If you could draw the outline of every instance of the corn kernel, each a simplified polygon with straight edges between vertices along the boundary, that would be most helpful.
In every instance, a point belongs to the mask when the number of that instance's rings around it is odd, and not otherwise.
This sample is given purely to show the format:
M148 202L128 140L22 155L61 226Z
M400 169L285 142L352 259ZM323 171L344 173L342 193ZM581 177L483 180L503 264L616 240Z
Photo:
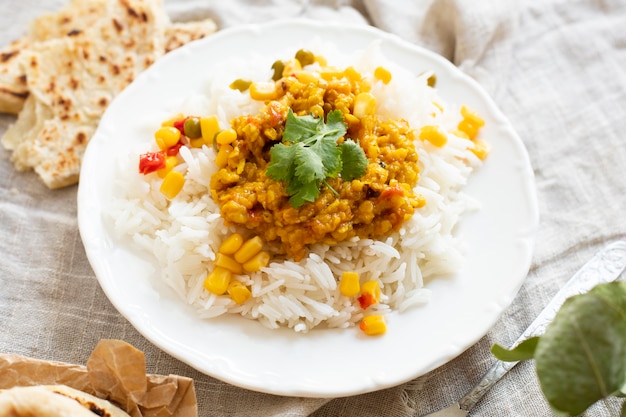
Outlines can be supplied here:
M229 145L222 145L220 147L215 160L217 167L222 168L226 167L228 164L229 155L233 152L233 147Z
M370 92L364 92L357 95L354 100L354 106L352 114L356 117L360 119L368 115L373 115L376 110L376 99Z
M367 309L370 305L376 304L380 301L381 293L380 285L376 280L365 281L361 287L361 295L358 299L360 305L362 309Z
M190 139L189 142L191 147L194 148L201 148L205 143L204 139L201 136L200 138L194 139Z
M358 294L360 290L359 275L357 272L345 271L342 275L339 286L341 294L349 297L354 296Z
M295 76L298 80L299 81L304 84L316 84L318 83L318 79L316 75L315 74L308 71L298 71L294 73Z
M168 126L173 127L175 123L185 118L185 115L182 113L180 113L175 116L162 122L161 126Z
M475 139L472 147L468 149L473 153L481 160L485 160L487 157L489 153L489 147L487 143L479 139Z
M348 126L354 126L360 123L360 120L356 117L353 115L348 113L344 115L344 119Z
M235 253L239 249L243 243L243 237L238 233L234 233L225 240L224 240L219 249L219 252L226 255L231 255Z
M251 298L252 295L250 290L242 283L238 281L232 281L229 285L227 290L231 298L234 302L238 304L242 304Z
M270 100L274 99L279 98L278 90L276 88L276 84L273 82L256 82L251 84L249 90L250 96L253 100L262 101Z
M419 134L419 138L424 141L425 139L431 143L435 146L439 147L444 146L447 142L447 138L445 134L440 130L438 126L432 125L428 125L422 127Z
M241 274L243 270L242 265L229 256L222 253L218 253L214 262L215 266L228 270L233 273L237 274Z
M383 315L372 315L370 316L366 316L360 321L359 327L365 334L371 336L384 334L386 331L386 324Z
M392 76L391 72L383 67L379 66L374 71L374 77L383 82L383 84L387 84L391 81L392 77Z
M295 59L291 59L291 60L284 62L284 66L282 74L284 78L290 76L294 73L302 70L302 66L299 60Z
M325 67L327 65L327 61L325 57L321 55L315 55L315 62L317 62L321 67Z
M215 139L218 145L225 145L230 144L236 140L237 138L237 134L235 130L231 128L220 131L219 133L218 133Z
M345 75L342 71L334 69L326 69L320 72L320 77L326 81L330 81L334 79L339 79L341 78Z
M201 117L200 122L202 137L206 145L213 146L213 141L216 135L220 129L218 120L216 116L211 116L209 117Z
M351 81L357 83L355 82L359 82L363 79L361 75L354 67L350 66L343 71L344 76L345 76Z
M466 120L470 123L477 126L477 127L481 127L484 126L485 122L483 118L479 116L476 112L463 105L460 110L462 116L464 120Z
M234 255L236 261L242 264L246 262L261 251L263 244L262 240L259 236L255 236L255 237L248 239L242 246Z
M174 167L178 165L178 158L175 156L168 156L165 161L165 167L157 171L157 175L161 178L164 178Z
M162 150L166 150L171 147L177 144L181 136L181 132L176 128L172 126L162 126L154 133L155 140L158 146Z
M258 271L269 264L270 256L268 252L264 251L261 251L255 255L250 259L243 264L243 270L249 273Z
M473 140L477 136L480 126L477 125L472 123L469 119L464 119L459 122L457 129L463 132L467 135L469 139Z
M204 282L203 285L206 290L212 293L217 295L221 295L225 293L230 283L232 275L231 271L220 267L216 267L209 273Z
M182 190L185 180L185 179L182 173L177 171L171 171L165 175L159 190L169 199L173 199Z

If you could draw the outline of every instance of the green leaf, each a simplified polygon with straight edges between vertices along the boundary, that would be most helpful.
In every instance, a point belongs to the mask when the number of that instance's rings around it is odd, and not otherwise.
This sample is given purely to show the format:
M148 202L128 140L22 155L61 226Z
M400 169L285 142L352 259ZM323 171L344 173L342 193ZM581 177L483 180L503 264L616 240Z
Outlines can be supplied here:
M266 170L266 175L271 178L278 181L289 181L289 180L293 174L296 150L296 146L288 146L280 143L273 146L270 150L270 163Z
M368 161L362 148L358 144L351 140L346 140L340 145L341 152L342 166L341 175L343 180L350 181L354 179L359 178L365 174L368 163Z
M321 156L310 147L306 147L301 143L293 145L296 149L294 162L296 163L295 174L299 182L304 183L308 183L314 181L321 181L326 177L325 172L324 164Z
M328 113L327 117L327 121L322 130L323 135L328 139L334 140L335 144L338 139L345 135L347 130L344 121L343 113L339 110L335 110Z
M501 361L512 362L533 359L535 351L540 338L537 336L529 338L522 342L512 349L508 349L496 344L491 349L492 354Z
M613 282L596 286L589 293L572 297L565 302L539 342L534 354L536 370L543 393L553 409L571 415L581 414L596 401L616 394L626 384L626 282Z
M287 142L299 142L315 136L319 133L320 128L323 124L323 120L321 118L317 119L309 115L305 116L296 116L290 108L287 115L285 128L282 141Z
M330 177L335 179L341 170L342 164L340 148L336 145L336 140L325 137L310 147L314 152L318 154L323 162L325 178Z
M622 405L620 417L626 417L626 402L622 403Z
M308 182L310 183L298 184L297 190L290 194L292 194L289 200L290 204L294 207L297 208L303 205L307 202L313 202L319 193L319 184L315 182Z
M289 109L281 143L274 145L270 150L270 161L265 174L270 178L287 183L286 191L290 198L290 202L293 207L298 207L308 202L313 202L319 194L322 183L334 193L338 193L328 185L327 178L335 178L341 174L342 178L349 180L359 177L363 175L368 162L362 149L353 140L346 140L339 147L336 142L345 135L347 131L342 112L337 110L328 113L325 124L323 118L315 118L309 115L305 116L297 116Z

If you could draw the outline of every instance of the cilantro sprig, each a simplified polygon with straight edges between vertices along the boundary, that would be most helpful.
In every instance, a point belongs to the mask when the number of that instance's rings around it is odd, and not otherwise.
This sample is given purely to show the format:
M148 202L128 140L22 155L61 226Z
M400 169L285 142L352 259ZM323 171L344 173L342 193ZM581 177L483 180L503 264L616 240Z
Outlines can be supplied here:
M350 181L360 177L365 173L368 162L363 149L351 139L346 139L338 146L337 141L347 133L342 112L338 110L329 112L324 123L323 118L316 118L310 115L296 116L290 108L289 110L281 143L274 145L270 150L270 161L266 171L268 177L278 181L284 181L287 185L286 192L290 196L289 203L296 208L301 206L308 202L313 202L320 193L320 189L323 184L335 194L339 194L326 182L330 178L336 178L340 175L343 180Z

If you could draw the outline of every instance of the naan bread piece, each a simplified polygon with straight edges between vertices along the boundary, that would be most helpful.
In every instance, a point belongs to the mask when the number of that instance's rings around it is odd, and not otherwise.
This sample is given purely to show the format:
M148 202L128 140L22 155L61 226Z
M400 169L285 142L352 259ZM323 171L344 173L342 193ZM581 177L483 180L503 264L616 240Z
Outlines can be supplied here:
M98 416L105 417L129 417L129 415L120 408L108 401L65 385L48 385L43 387L43 388L55 394L74 400L82 406Z
M98 417L130 417L124 411L107 401L69 387L60 385L40 386L16 387L0 391L0 416L15 417Z
M104 16L103 14L107 7L109 0L72 0L67 3L58 11L44 14L32 21L29 26L29 30L26 37L29 42L39 42L66 36L73 36L81 31L90 27L95 24Z
M22 51L26 50L36 43L66 36L72 36L93 25L102 16L101 11L106 5L109 0L73 0L57 12L45 14L32 21L26 35L10 44L0 51L0 112L14 114L18 114L29 94L25 73L22 69L20 60Z
M110 4L109 0L72 0L57 12L44 14L31 22L27 34L9 45L0 51L0 112L14 114L18 114L29 94L26 78L20 60L22 51L30 48L35 44L58 38L75 36L84 30L98 24ZM164 52L168 52L194 40L202 38L215 32L218 28L212 18L198 21L175 23L166 22L166 29L164 47Z
M21 39L13 42L0 51L0 112L6 113L17 114L21 109L29 93L24 72L21 70L20 59L20 55L21 51L28 47L29 43L26 39Z
M205 20L186 22L174 22L166 27L166 36L165 51L166 53L178 48L192 41L200 39L214 33L217 29L217 24L210 18Z
M69 36L36 43L21 53L21 62L30 94L27 105L15 124L9 128L2 140L3 146L13 150L12 160L18 169L33 168L49 188L57 188L77 183L82 155L104 111L113 98L139 74L164 53L165 30L168 20L158 0L110 0L100 10L100 18L88 28Z
M95 417L93 413L85 408L75 401L69 398L63 397L53 393L41 387L18 387L0 392L0 415L11 417L31 417L35 416L40 417Z

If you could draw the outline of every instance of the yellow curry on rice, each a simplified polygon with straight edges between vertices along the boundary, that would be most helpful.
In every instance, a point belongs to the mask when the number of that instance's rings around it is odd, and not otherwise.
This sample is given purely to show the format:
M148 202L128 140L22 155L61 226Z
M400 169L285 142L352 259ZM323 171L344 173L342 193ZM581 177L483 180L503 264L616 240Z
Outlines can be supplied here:
M339 69L327 66L323 57L301 50L290 60L273 63L274 77L266 83L235 80L230 86L265 104L256 115L242 115L231 120L229 129L221 129L216 116L204 117L178 116L164 123L154 135L160 151L140 155L139 171L144 174L155 172L162 178L161 191L170 199L175 197L182 188L185 181L183 172L172 169L181 162L178 153L181 146L200 147L207 145L215 148L218 171L210 178L211 197L218 203L221 215L227 224L246 228L282 253L297 261L304 257L308 246L318 243L331 245L352 238L379 238L397 230L418 209L426 204L425 199L414 192L419 176L418 155L414 143L416 138L438 147L446 145L447 137L436 124L422 126L416 131L403 119L382 119L376 115L376 99L370 92L372 82L390 83L391 73L382 67L376 68L372 74L361 74L352 67ZM290 145L284 137L290 115L323 121L338 113L341 118L342 134L332 145L338 147L350 142L363 154L363 170L359 175L349 178L333 174L316 184L314 197L294 205L290 186L269 173L268 167L273 164L272 153L277 147ZM489 146L476 136L485 121L467 107L461 106L461 120L453 134L472 140L470 150L481 160L486 158ZM433 86L435 79L432 75L427 84Z
M154 135L159 150L140 155L139 172L146 175L154 173L161 178L160 191L170 200L176 198L185 184L185 169L177 169L183 160L179 152L183 147L196 148L214 147L217 171L210 177L210 192L226 224L247 233L233 233L221 242L203 285L208 292L218 296L227 294L239 306L254 297L249 284L232 276L257 273L270 264L270 258L279 253L299 262L314 244L333 244L353 238L382 238L399 229L415 212L426 204L425 199L414 191L420 172L415 141L429 142L433 147L444 147L448 140L448 133L470 140L466 148L482 161L488 154L488 145L476 136L485 121L465 105L460 108L461 118L454 131L446 132L436 123L412 128L404 119L383 119L376 115L376 99L371 92L372 83L389 84L392 74L383 67L376 68L372 74L361 74L352 67L338 69L327 66L322 57L300 49L292 60L274 62L272 79L264 83L235 79L230 87L263 104L259 113L235 117L228 128L221 128L216 115L203 117L180 115L164 122ZM377 280L361 280L357 271L345 271L337 280L341 296L354 297L363 312L381 301L381 283ZM384 316L379 314L365 314L358 326L367 335L380 335L386 332ZM427 82L433 88L435 79L432 75Z
M414 145L414 132L405 120L382 120L375 115L375 98L371 95L369 82L351 67L341 71L322 67L317 72L302 71L298 59L286 63L280 79L262 86L249 85L251 96L266 101L259 114L241 116L232 120L231 125L236 133L236 139L228 145L228 155L211 179L211 190L214 200L219 204L222 216L228 223L243 226L260 236L267 242L279 242L283 252L296 260L304 257L307 246L316 243L333 244L355 237L380 237L400 228L403 222L413 215L414 210L424 205L424 199L413 191L419 176L418 155ZM346 139L350 138L361 146L367 158L367 165L364 175L349 182L335 177L328 180L329 187L322 187L316 200L296 208L290 205L285 183L267 177L266 172L270 159L270 148L281 141L289 108L297 115L324 117L334 110L340 110L347 125Z

